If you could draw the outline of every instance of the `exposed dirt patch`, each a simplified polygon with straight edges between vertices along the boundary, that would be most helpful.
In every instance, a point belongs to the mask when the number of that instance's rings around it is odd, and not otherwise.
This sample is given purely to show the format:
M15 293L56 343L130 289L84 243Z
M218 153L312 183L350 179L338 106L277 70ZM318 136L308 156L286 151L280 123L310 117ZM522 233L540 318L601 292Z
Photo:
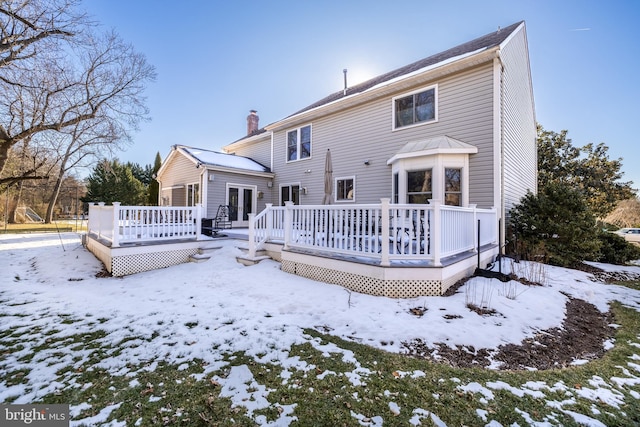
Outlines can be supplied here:
M536 369L541 370L565 367L577 360L592 360L602 357L605 351L604 342L614 336L614 329L609 325L614 322L611 313L602 313L594 306L582 300L570 298L566 305L566 317L561 327L542 331L518 344L507 344L494 349L478 349L468 346L458 346L454 348L442 343L437 344L435 348L429 348L420 338L403 344L408 355L448 364L457 367L487 367L492 363L492 359L501 365L497 369L508 370Z

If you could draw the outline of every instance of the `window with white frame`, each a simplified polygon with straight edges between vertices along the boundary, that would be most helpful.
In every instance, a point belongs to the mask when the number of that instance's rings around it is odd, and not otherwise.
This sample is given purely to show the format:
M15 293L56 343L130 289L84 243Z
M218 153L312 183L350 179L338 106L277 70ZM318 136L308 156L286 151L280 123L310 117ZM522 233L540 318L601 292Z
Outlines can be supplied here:
M427 169L425 170L407 171L407 203L416 204L425 204L429 203L429 199L432 199L432 169Z
M287 161L294 161L304 159L311 157L311 124L297 129L293 130L287 132Z
M289 185L282 185L280 188L280 192L281 206L284 206L286 201L291 201L295 206L300 204L300 184L291 184Z
M355 177L347 177L343 178L336 178L336 201L340 202L355 201Z
M462 190L461 169L457 168L445 168L444 175L444 201L446 205L462 206Z
M436 120L437 96L437 87L433 86L410 94L393 98L394 129L425 123L431 122Z
M199 202L200 204L200 188L199 183L195 183L193 184L188 184L187 187L187 196L186 205L189 206L196 206Z

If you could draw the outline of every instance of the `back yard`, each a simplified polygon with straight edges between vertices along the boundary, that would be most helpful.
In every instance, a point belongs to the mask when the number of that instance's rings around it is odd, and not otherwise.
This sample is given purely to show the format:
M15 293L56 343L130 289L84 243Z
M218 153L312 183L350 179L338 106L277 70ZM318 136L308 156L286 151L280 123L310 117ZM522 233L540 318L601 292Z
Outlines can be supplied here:
M246 268L234 260L244 242L224 239L209 261L118 278L104 277L101 264L82 247L77 233L0 235L0 403L70 403L74 426L200 425L345 426L469 425L606 426L640 424L640 267L617 267L593 263L590 273L534 264L504 262L503 270L542 284L537 286L477 277L466 282L451 296L397 300L352 293L338 287L283 273L273 260Z

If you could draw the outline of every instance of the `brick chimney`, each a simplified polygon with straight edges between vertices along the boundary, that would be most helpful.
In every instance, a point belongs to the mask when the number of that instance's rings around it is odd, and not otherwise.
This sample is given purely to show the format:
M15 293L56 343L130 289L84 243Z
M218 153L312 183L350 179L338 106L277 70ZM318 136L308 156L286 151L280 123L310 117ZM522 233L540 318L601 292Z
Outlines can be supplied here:
M259 129L259 117L256 110L251 110L249 116L247 116L247 135L249 136L251 135Z

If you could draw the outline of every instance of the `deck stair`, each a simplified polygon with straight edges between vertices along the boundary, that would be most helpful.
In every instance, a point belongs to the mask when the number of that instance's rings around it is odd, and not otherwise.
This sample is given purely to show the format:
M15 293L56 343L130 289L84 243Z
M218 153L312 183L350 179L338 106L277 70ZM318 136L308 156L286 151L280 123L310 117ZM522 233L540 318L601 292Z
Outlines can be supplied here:
M248 251L244 252L247 249L239 248L245 253L235 258L238 262L246 266L251 266L257 264L261 261L267 259L271 259L267 252L263 250L258 250L254 257L249 256Z
M210 259L212 253L221 248L220 246L208 246L204 247L198 248L197 253L189 257L189 261L196 263L204 262Z

